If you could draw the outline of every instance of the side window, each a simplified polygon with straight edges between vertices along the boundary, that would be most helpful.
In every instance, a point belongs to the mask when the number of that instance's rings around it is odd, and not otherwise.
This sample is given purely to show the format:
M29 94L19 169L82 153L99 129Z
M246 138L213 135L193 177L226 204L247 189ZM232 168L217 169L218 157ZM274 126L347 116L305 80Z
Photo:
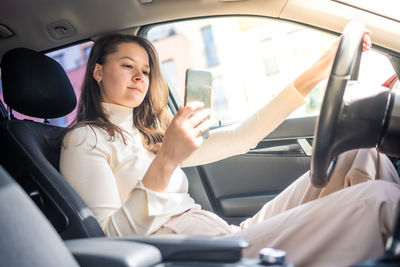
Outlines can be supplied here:
M87 42L72 46L59 50L51 52L46 55L51 57L60 63L64 69L74 89L77 99L79 99L87 63L93 43L94 42ZM66 126L72 122L75 117L76 113L76 109L69 114L63 117L59 118L51 119L49 123L60 126ZM63 60L61 63L58 59L63 58Z
M266 103L279 93L284 87L310 66L330 45L337 37L321 31L284 21L255 17L229 17L213 18L190 20L171 23L153 27L148 31L147 38L152 41L159 53L163 72L182 100L184 91L185 72L187 68L202 69L210 71L213 75L213 99L212 104L214 125L232 123L240 120ZM364 54L361 68L360 79L380 85L394 73L390 63L386 57L373 51ZM306 104L294 112L290 117L301 117L313 115L318 115L324 93L326 82L322 82L308 95Z

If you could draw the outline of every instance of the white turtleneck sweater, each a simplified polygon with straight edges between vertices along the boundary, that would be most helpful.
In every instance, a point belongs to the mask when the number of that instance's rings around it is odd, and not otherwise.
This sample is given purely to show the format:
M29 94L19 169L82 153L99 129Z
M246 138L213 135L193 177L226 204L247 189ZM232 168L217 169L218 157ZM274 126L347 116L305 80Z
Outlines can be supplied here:
M107 132L99 128L86 126L77 128L68 133L64 139L64 144L61 150L60 163L60 170L62 174L82 198L93 212L101 226L106 236L124 236L138 234L150 234L156 231L173 216L180 214L189 209L201 209L188 194L188 181L186 176L180 168L176 168L165 191L161 193L145 188L141 181L154 157L152 153L146 150L143 146L139 132L133 125L133 109L109 103L101 103L111 122L127 132L127 145L117 134L115 140L111 139ZM210 131L209 138L204 141L201 147L191 154L185 161L181 163L181 167L195 166L212 162L243 153L256 146L259 141L273 130L293 111L304 103L304 99L293 86L289 85L276 97L258 111L240 123Z

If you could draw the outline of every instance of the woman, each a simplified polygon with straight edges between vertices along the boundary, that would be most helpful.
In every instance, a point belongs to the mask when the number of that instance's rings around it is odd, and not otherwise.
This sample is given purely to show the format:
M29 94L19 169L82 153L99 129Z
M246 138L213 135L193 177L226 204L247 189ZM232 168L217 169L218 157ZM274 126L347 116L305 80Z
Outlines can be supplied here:
M258 249L268 246L286 249L290 260L299 265L317 265L328 262L336 266L345 265L381 253L392 223L395 201L400 195L399 188L384 182L367 183L320 197L344 187L346 174L340 173L344 169L350 170L349 157L354 164L358 158L371 160L379 166L373 164L372 173L383 172L382 164L388 164L384 157L372 150L364 152L352 152L341 158L338 165L349 165L343 168L339 168L327 188L319 191L310 185L308 174L304 175L274 200L266 204L258 214L238 226L230 226L216 215L201 209L188 194L188 180L179 167L193 166L211 162L248 151L277 126L294 110L304 103L304 98L319 81L327 78L337 45L332 46L316 63L285 88L276 98L240 124L212 131L208 139L204 141L201 135L210 125L210 111L203 108L202 103L195 102L180 108L172 120L166 110L168 89L161 76L157 55L151 43L140 37L112 34L100 38L93 46L87 67L76 122L64 137L60 163L61 172L92 210L107 236L166 234L234 235L246 238L254 245L245 252L245 256L256 256ZM382 223L363 223L362 233L370 238L373 233L378 239L372 246L368 244L357 245L363 247L338 261L337 253L348 246L349 239L338 239L334 243L331 235L354 237L349 233L359 233L360 227L355 223L368 217L374 222L381 218ZM342 227L337 230L334 224L329 231L325 229L318 232L318 239L300 230L307 229L307 225L324 225L332 219L332 212ZM397 179L396 173L388 166L389 170L383 175L393 180ZM333 203L339 203L341 212L327 209ZM369 34L366 32L364 45L367 50L370 46ZM309 246L298 248L305 238L311 242ZM313 255L325 246L324 254L320 257ZM343 235L337 234L344 229ZM353 195L358 195L355 202Z

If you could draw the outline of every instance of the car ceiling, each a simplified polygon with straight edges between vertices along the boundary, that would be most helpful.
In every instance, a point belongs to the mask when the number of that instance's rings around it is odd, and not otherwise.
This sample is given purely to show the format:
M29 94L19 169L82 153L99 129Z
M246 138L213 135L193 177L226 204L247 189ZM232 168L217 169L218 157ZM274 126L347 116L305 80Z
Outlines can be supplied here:
M313 26L321 27L334 32L341 32L344 26L350 19L362 20L373 33L373 43L400 53L400 22L375 15L331 0L119 0L115 1L103 0L19 0L8 1L2 0L0 4L0 23L13 31L14 35L7 38L0 38L0 58L7 51L16 47L25 47L40 51L45 51L98 36L107 32L118 31L136 33L140 26L157 22L195 17L231 14L249 14L273 17L296 21ZM76 30L73 35L65 39L55 40L48 31L49 25L60 21L66 21Z

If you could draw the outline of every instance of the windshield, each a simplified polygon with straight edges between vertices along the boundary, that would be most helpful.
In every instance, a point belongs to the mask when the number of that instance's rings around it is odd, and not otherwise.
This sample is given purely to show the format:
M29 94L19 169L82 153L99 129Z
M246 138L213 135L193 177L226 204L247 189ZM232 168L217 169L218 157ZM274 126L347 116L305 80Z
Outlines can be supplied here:
M349 5L350 6L368 11L368 12L376 14L390 19L395 20L400 22L400 1L398 0L378 0L380 1L374 0L334 0L334 1Z

